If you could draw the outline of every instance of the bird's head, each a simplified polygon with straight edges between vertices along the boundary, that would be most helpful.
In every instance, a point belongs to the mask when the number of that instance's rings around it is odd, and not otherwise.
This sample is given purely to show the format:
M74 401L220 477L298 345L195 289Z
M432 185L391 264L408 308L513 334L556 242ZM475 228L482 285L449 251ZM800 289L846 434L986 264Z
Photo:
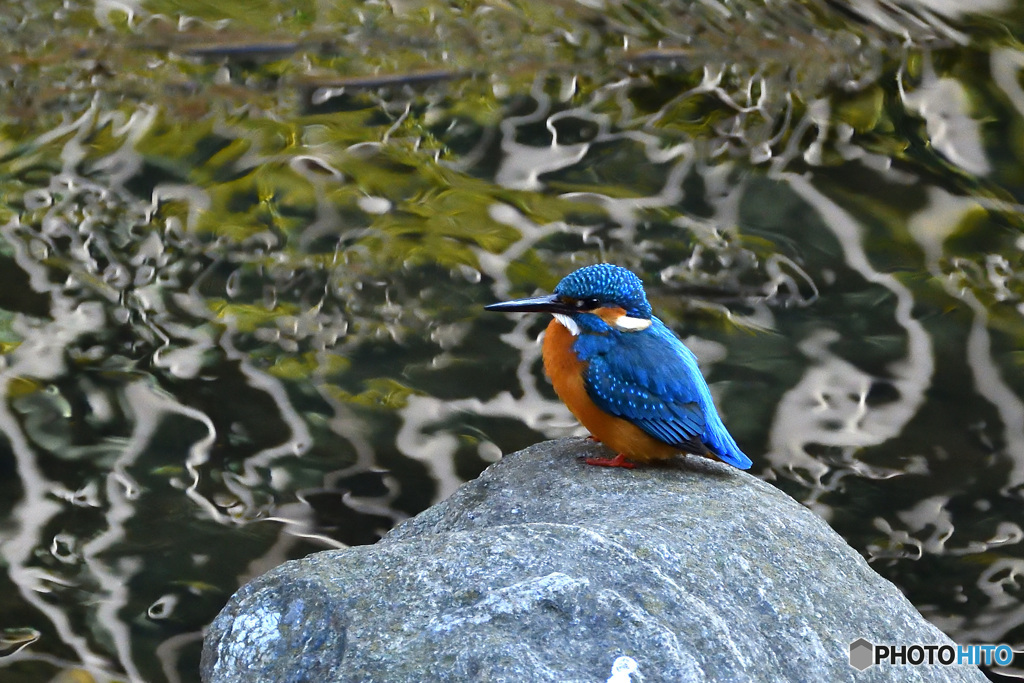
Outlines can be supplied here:
M639 332L651 326L652 311L645 294L641 280L629 270L610 264L597 264L578 269L561 280L551 295L516 300L488 305L485 310L513 312L539 311L551 313L576 336L582 331L602 333L613 329L622 332Z

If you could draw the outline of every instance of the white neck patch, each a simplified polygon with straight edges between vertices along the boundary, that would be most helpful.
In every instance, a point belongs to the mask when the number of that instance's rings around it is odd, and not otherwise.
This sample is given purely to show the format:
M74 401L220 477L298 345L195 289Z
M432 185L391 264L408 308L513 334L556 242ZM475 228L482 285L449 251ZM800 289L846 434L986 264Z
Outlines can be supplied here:
M554 315L555 319L567 329L574 336L579 336L580 332L580 329L576 322L570 317L564 314L555 313Z
M630 332L641 331L647 329L653 322L649 319L636 318L624 315L617 318L614 322L614 326L621 331Z

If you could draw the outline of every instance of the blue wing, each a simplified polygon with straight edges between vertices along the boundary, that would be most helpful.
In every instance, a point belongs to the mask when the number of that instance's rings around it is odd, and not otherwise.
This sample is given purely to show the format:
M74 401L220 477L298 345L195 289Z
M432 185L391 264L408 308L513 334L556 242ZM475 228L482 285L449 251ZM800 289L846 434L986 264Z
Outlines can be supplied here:
M588 365L584 379L588 394L599 408L633 423L652 436L689 453L705 455L713 453L732 465L744 469L751 465L723 425L714 407L710 392L693 355L671 331L655 318L651 327L641 332L622 333L615 340L582 334L575 350Z
M662 373L651 373L645 370L646 361L651 355L639 353L645 350L659 352L659 347L648 344L632 344L629 350L619 349L613 354L597 354L590 359L585 378L585 384L588 394L598 407L611 414L628 420L656 438L691 453L706 454L708 450L701 438L705 430L705 417L691 384L685 374L667 379L678 364L677 360L667 367L663 364L654 364L666 370ZM636 362L636 358L645 358L643 365ZM632 359L630 351L639 352Z

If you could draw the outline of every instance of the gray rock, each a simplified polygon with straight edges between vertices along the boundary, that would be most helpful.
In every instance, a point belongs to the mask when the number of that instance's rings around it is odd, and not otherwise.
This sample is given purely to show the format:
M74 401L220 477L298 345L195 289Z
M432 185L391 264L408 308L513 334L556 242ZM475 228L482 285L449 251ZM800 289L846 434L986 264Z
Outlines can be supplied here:
M879 644L953 644L923 618L894 586L874 573L863 559L818 517L769 484L726 466L693 457L666 466L631 470L590 467L579 462L578 456L605 452L582 439L543 443L508 456L442 502L396 528L376 545L319 553L277 568L240 589L213 623L204 641L202 680L212 683L252 681L608 681L617 657L630 657L645 681L985 681L977 668L876 665L860 673L849 665L849 645L860 637Z

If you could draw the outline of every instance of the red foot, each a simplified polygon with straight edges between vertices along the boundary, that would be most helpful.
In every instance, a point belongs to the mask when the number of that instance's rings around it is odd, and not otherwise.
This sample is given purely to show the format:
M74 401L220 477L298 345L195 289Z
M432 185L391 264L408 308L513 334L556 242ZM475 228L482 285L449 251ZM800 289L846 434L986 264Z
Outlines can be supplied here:
M601 443L601 441L597 438L592 435L588 435L585 440L596 443Z
M620 453L613 458L599 457L591 457L584 460L585 463L590 465L608 467L621 467L631 469L635 468L636 464L627 459L625 455Z

